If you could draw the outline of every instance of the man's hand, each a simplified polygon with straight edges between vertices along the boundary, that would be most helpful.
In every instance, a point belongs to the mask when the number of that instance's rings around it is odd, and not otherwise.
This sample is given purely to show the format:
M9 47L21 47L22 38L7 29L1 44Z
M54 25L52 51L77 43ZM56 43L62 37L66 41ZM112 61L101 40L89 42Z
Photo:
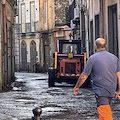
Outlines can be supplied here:
M120 101L120 92L115 92L116 99L117 97Z
M77 94L77 93L79 89L79 88L74 87L73 92L76 96Z
M77 94L77 93L79 89L80 86L84 83L88 76L89 75L87 75L83 73L79 76L79 77L77 82L73 90L73 92L76 96Z

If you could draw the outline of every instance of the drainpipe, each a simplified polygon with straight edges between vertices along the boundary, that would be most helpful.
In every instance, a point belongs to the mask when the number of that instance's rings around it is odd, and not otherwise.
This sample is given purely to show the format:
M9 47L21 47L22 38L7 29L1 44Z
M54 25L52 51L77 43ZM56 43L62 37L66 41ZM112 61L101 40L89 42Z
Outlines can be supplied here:
M89 57L89 35L88 37L89 33L89 1L85 1L87 2L86 13L86 48L87 56L87 60Z
M100 37L103 37L104 39L104 1L102 0L100 0L100 21L103 21L101 22L100 23Z
M0 22L1 20L0 27L0 90L2 90L2 47L1 43L2 39L2 33L1 28L2 30L2 23L1 25L2 21L2 4L0 0Z
M2 10L3 16L2 15L3 19L3 29L2 27L3 31L3 43L4 49L3 54L4 52L3 59L4 57L3 62L3 75L4 73L3 78L3 84L2 82L3 86L3 87L7 85L8 83L8 74L7 67L8 69L7 60L8 60L7 55L7 46L6 33L6 13L5 6L5 2L4 0L2 6L3 12Z
M3 72L3 78L2 78L2 81L3 82L2 85L3 85L3 88L7 84L8 81L7 81L8 79L7 78L8 76L7 75L6 63L5 60L7 60L6 55L7 52L6 52L6 43L7 43L7 40L6 40L6 10L5 10L5 3L6 3L6 0L2 0L2 18L3 18L2 24L3 23L2 31L4 32L2 34L3 34L3 42L2 42L4 47L4 51L3 51L4 55L1 56L3 57L3 61L2 61L3 63L2 63L2 66L3 68L2 68L3 69L2 72ZM3 49L2 50L3 50Z
M6 17L5 8L5 4L3 4L3 28L4 34L3 32L4 39L4 43L6 43Z

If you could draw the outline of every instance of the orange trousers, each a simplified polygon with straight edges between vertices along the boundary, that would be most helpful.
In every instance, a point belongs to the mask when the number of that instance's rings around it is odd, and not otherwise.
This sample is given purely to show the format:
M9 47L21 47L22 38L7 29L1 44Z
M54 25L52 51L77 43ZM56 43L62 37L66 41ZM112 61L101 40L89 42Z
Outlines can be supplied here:
M111 110L110 105L102 105L97 108L98 110L99 116L99 120L113 120L112 115L112 114Z

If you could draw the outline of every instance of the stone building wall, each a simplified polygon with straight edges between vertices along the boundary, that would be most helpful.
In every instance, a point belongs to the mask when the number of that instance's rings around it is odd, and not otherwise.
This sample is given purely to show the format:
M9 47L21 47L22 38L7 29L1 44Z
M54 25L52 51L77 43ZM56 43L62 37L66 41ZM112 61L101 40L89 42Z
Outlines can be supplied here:
M65 9L68 5L69 7L69 0L54 0L55 14L55 26L64 25L66 24L66 14Z

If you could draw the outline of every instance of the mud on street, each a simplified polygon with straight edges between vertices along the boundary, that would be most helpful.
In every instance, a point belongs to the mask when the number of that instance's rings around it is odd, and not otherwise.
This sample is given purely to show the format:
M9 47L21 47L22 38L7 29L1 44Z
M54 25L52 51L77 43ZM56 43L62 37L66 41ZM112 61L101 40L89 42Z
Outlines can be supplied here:
M16 81L11 85L12 89L8 91L1 92L0 95L0 115L1 113L4 117L7 116L6 119L7 120L9 115L9 120L30 120L33 116L32 110L36 107L40 106L42 109L42 119L40 120L98 120L98 115L96 106L96 102L94 96L94 94L91 88L81 88L79 91L77 96L76 97L73 93L73 85L65 84L67 83L60 84L56 83L56 87L49 88L48 85L48 76L47 74L39 73L15 73L16 79ZM113 99L112 104L112 111L114 120L120 120L120 101L116 99ZM0 120L2 120L1 117Z

